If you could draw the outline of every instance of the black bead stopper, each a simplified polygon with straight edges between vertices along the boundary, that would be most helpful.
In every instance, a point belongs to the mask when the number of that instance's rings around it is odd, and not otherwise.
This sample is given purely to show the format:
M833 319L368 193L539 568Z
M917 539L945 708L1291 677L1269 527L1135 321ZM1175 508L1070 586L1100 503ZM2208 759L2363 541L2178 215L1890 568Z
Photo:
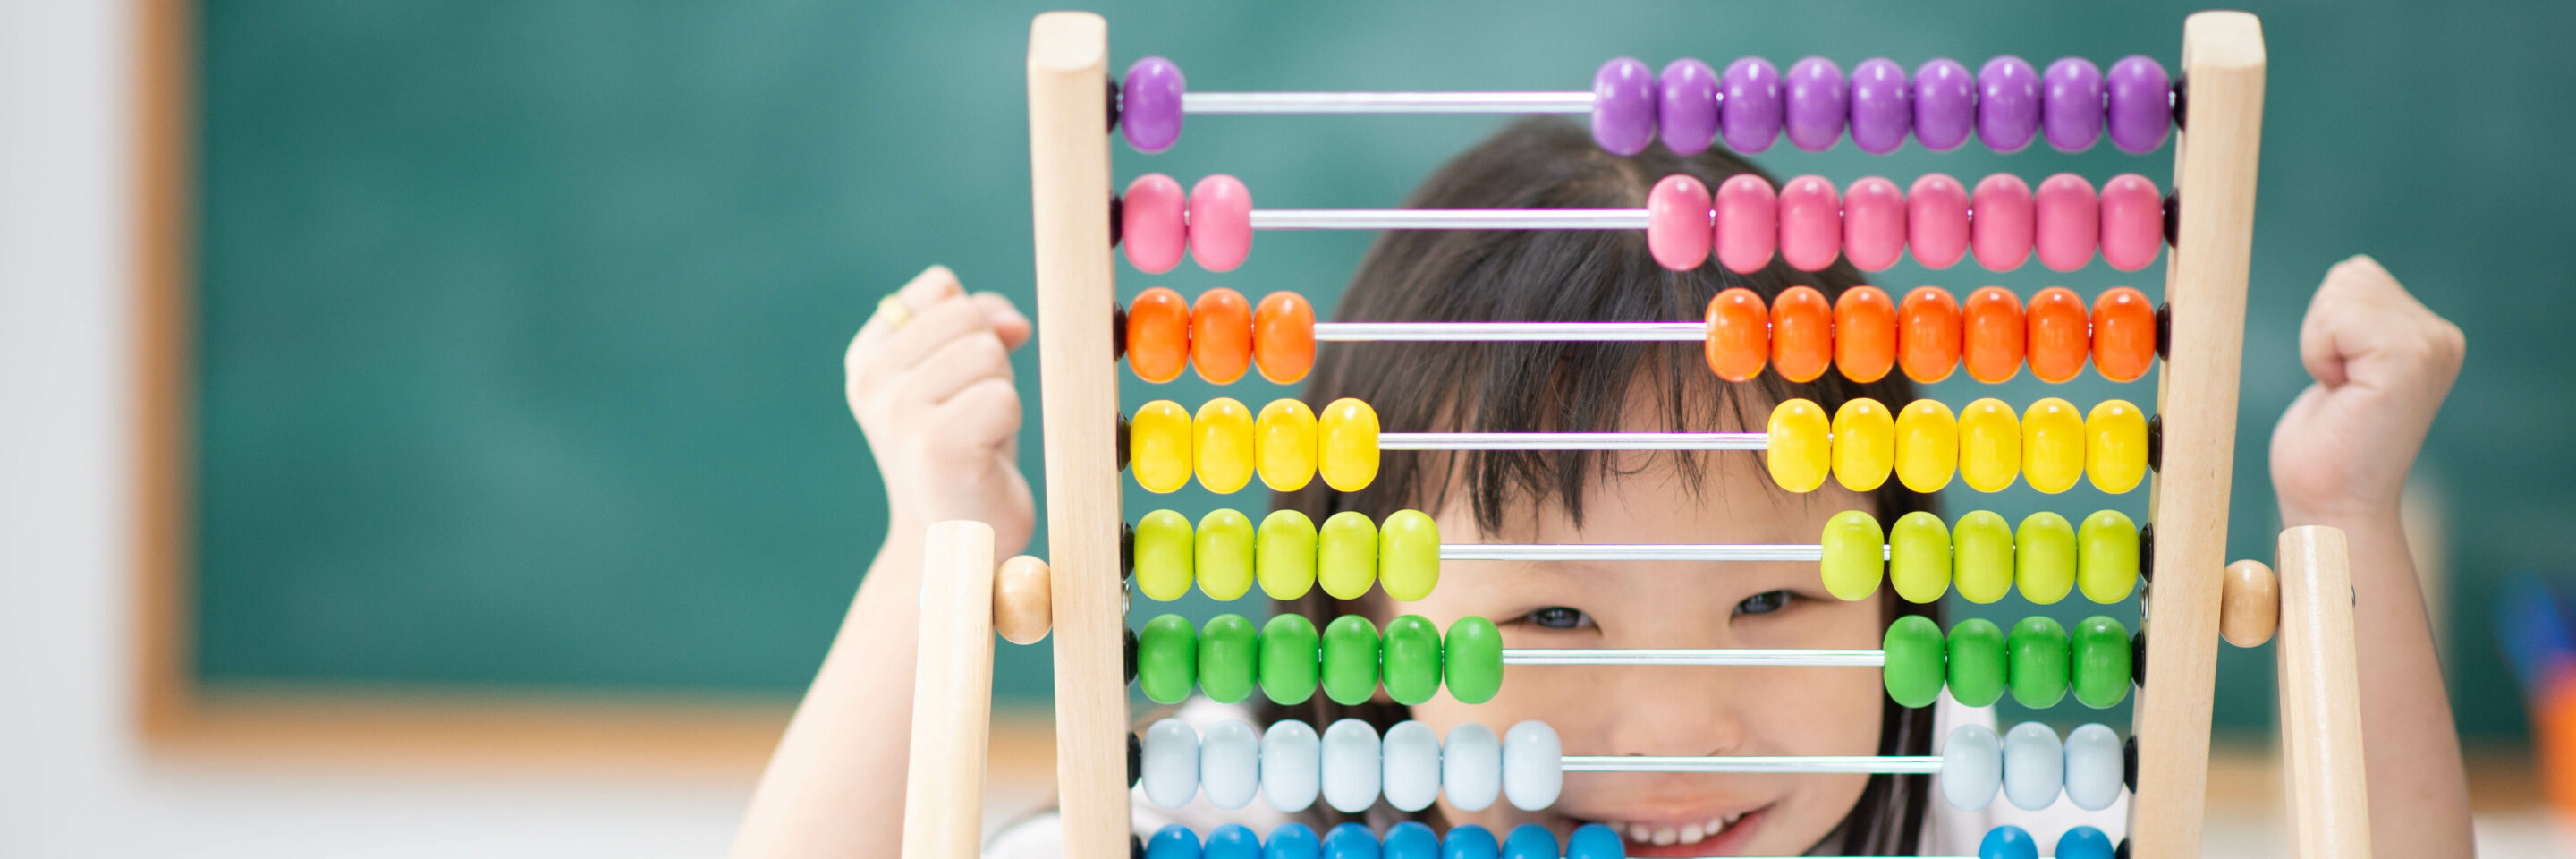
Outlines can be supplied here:
M2170 248L2178 245L2179 219L2179 188L2175 187L2165 198L2163 205L2163 215L2162 226L2164 239Z
M1113 363L1123 359L1126 346L1127 314L1123 307L1113 304L1113 330L1112 334L1113 352ZM1123 470L1124 439L1122 435L1121 444L1121 466ZM1125 426L1123 412L1121 418L1121 427Z
M1109 221L1110 247L1115 248L1120 245L1123 235L1123 200L1117 195L1113 194L1110 199L1109 208Z
M1126 739L1128 785L1132 788L1139 782L1141 774L1141 741L1135 733L1128 733Z
M2145 678L2147 649L2146 645L2145 628L2143 624L2133 633L2130 644L2132 653L2133 682L2142 689Z
M2170 360L2171 315L2169 303L2160 302L2156 312L2155 348L2160 359Z
M2150 417L2147 426L2147 462L2151 470L2161 473L2161 413Z
M1117 469L1123 473L1128 466L1130 424L1128 418L1123 413L1119 413L1116 420L1115 433L1115 457ZM1133 540L1122 538L1122 545ZM1130 566L1122 560L1122 569Z
M1137 670L1137 639L1132 629L1124 632L1123 636L1122 647L1125 681L1131 683L1135 682Z
M2114 855L2114 859L2130 859L2130 852L2129 843L2125 838L2115 848Z
M2188 111L2188 73L2176 74L2170 99L2173 125L2178 130L2184 130Z
M1145 859L1146 854L1144 844L1140 836L1131 833L1130 840L1130 859Z
M1132 524L1122 521L1120 525L1119 542L1119 559L1122 578L1133 574L1134 530Z
M2153 578L2155 545L2153 523L2149 522L2140 526L2139 531L2138 562L2142 579L2151 583Z
M2137 788L2138 760L2137 739L2134 734L2125 739L2123 751L2124 757L2124 782L2130 791L2135 792Z
M1106 105L1107 123L1107 132L1117 131L1121 113L1122 88L1115 76L1107 77Z

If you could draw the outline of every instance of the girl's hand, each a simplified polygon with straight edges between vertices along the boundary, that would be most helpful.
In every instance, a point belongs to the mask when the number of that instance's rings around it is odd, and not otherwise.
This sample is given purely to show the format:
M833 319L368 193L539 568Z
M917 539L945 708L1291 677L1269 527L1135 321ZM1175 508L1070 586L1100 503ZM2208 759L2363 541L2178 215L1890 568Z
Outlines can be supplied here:
M2271 473L2286 525L2368 520L2394 522L2402 488L2428 429L2460 368L2466 343L2460 330L2422 305L2370 257L2357 255L2331 268L2313 298L2300 332L2302 362L2316 381L2286 410L2276 427L2270 450Z
M967 295L950 269L933 265L895 293L910 314L881 312L864 323L845 354L846 396L885 480L894 528L917 530L933 522L955 519L981 520L995 528L998 556L1019 554L1032 536L1034 512L1031 490L1016 461L1016 439L1023 413L1008 355L1031 337L1031 324L1006 298L990 293Z

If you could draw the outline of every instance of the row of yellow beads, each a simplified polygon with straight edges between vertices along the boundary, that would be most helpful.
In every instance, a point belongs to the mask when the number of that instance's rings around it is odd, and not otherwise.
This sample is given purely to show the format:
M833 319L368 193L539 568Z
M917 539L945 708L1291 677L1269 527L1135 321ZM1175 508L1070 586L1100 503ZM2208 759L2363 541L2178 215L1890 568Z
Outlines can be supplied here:
M1295 399L1275 399L1256 415L1233 398L1218 398L1205 403L1194 416L1177 402L1159 399L1140 407L1129 426L1129 466L1142 487L1157 494L1178 491L1194 476L1211 492L1230 493L1243 489L1256 472L1273 491L1292 491L1304 487L1318 474L1335 490L1353 492L1370 484L1379 469L1378 420L1372 408L1360 400L1345 397L1329 403L1320 415Z
M2124 400L2102 401L2086 416L2062 398L2039 399L2017 418L2010 406L1994 398L1976 399L1956 414L1936 400L1915 400L1893 417L1882 403L1866 398L1850 399L1829 420L1821 406L1807 399L1791 399L1776 407L1769 420L1768 469L1779 486L1797 492L1815 491L1829 475L1852 491L1874 491L1893 473L1907 489L1927 493L1943 489L1956 473L1977 492L2000 492L2020 477L2044 493L2060 493L2087 476L2095 487L2109 493L2127 492L2142 482L2148 466L2147 416Z

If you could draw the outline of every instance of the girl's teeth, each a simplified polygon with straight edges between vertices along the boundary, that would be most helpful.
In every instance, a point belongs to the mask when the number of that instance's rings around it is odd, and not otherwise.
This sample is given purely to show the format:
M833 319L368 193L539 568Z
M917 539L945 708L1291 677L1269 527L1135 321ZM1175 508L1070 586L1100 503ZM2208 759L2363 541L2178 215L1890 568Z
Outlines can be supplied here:
M1689 824L1680 829L1679 842L1683 844L1696 844L1705 839L1706 834L1700 824Z
M1670 845L1677 843L1679 839L1679 834L1676 830L1669 828L1657 829L1653 834L1653 839L1652 843L1659 846Z
M1628 825L1628 836L1630 841L1638 843L1651 843L1653 831L1641 824L1632 824Z

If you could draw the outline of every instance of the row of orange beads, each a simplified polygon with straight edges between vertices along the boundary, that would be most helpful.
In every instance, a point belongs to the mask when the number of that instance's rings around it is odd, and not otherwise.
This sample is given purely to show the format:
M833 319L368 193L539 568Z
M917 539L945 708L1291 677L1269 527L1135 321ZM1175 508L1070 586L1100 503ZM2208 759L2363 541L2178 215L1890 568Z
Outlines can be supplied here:
M2034 295L2026 307L2011 291L1992 286L1973 291L1964 306L1939 286L1917 287L1898 305L1877 287L1855 286L1831 303L1814 287L1798 286L1785 290L1767 307L1751 289L1731 288L1713 298L1707 314L1706 358L1715 375L1731 381L1749 381L1769 365L1790 382L1808 382L1836 367L1853 382L1875 382L1897 367L1918 383L1938 382L1963 366L1979 382L1998 383L2012 378L2026 362L2040 379L2054 383L2074 379L2089 358L2099 373L2113 381L2129 382L2143 376L2155 359L2157 319L2153 306L2139 290L2120 286L2104 292L2088 313L2083 300L2071 290L2051 286Z
M1281 385L1301 380L1312 366L1315 351L1313 307L1301 297L1291 292L1272 292L1255 308L1234 290L1219 287L1202 294L1194 307L1170 288L1154 287L1139 293L1123 316L1124 355L1137 376L1154 384L1173 381L1188 367L1194 367L1204 380L1225 385L1240 379L1255 364L1264 378Z

